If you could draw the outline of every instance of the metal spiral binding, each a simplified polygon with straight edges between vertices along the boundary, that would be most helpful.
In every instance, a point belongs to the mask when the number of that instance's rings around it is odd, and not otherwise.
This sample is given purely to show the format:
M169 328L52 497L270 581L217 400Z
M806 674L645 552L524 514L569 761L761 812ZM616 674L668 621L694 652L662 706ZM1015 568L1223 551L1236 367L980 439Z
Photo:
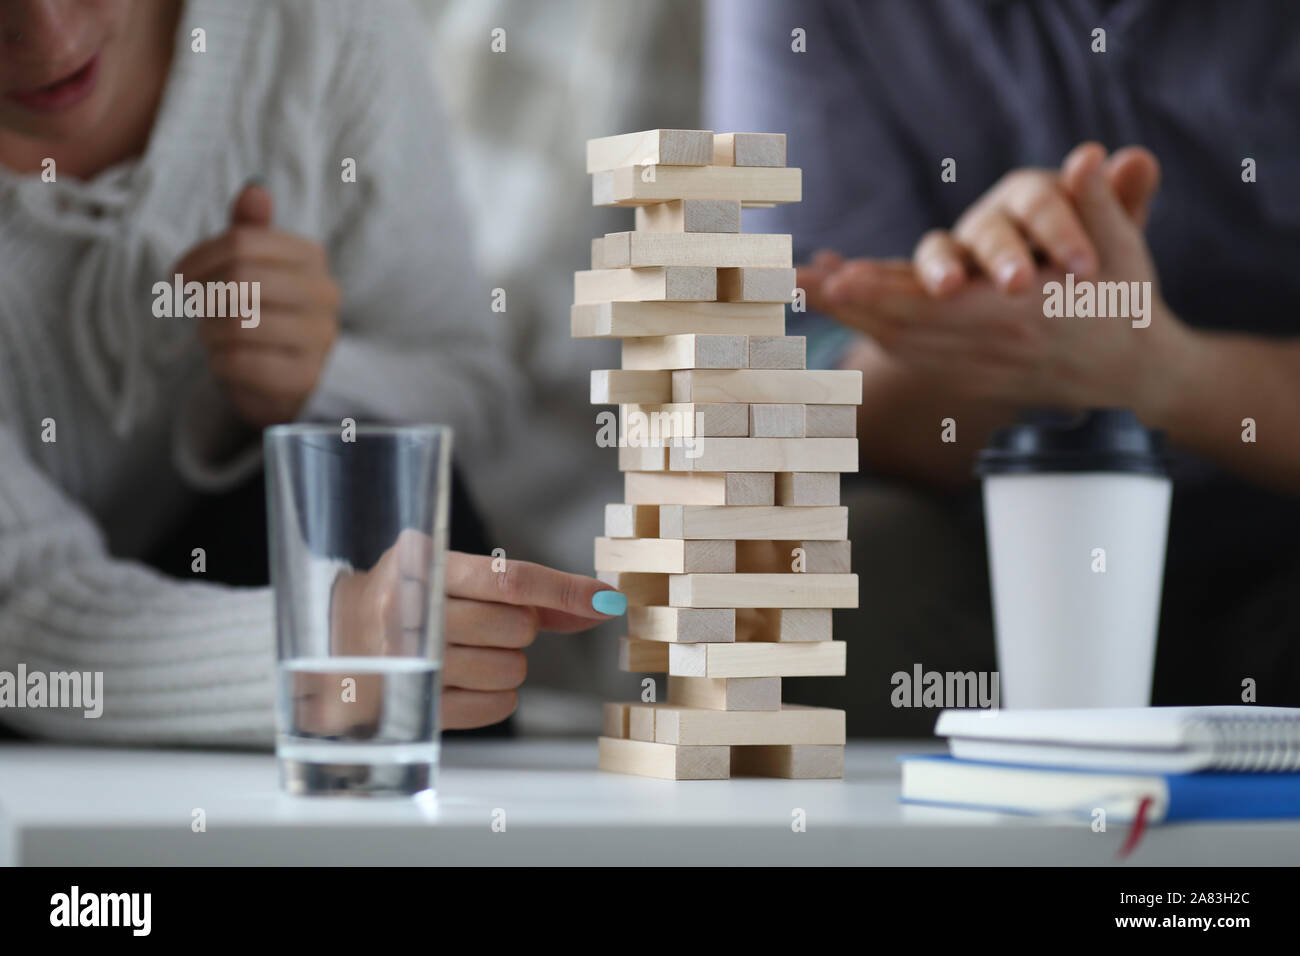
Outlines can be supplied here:
M1204 731L1211 743L1213 769L1222 771L1245 772L1271 772L1300 770L1300 722L1293 717L1258 716L1254 717L1213 715L1193 720L1195 730Z

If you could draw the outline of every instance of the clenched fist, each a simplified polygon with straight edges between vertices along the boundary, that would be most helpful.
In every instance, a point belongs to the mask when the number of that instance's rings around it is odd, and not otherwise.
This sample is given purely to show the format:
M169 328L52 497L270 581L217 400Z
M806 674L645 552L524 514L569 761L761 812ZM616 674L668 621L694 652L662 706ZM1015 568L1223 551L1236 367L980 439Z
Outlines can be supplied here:
M199 335L214 377L222 384L236 412L249 424L259 428L293 421L313 391L339 330L340 288L331 275L326 252L318 242L272 228L272 196L260 185L247 185L232 204L230 227L191 249L174 268L186 282L257 282L260 287L260 321L247 327L238 317L205 317L200 320Z

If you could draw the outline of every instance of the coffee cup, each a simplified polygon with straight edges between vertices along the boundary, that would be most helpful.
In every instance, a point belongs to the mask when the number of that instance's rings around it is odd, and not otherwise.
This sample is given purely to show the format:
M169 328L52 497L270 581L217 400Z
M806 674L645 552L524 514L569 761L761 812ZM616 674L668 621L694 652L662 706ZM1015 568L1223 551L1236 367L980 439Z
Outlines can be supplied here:
M978 457L977 472L982 480L1002 705L1013 708L1138 707L1150 704L1172 485L1165 462L1162 434L1145 429L1128 410L1106 409L1075 414L1035 413L996 433Z

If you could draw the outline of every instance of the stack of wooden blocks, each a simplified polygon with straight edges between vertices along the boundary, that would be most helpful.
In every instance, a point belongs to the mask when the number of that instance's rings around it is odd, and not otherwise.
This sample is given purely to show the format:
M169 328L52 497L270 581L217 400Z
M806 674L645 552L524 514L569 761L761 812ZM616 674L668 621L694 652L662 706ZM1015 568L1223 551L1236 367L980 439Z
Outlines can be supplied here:
M741 208L800 201L801 170L785 167L785 135L654 130L590 140L586 152L595 206L635 206L636 228L592 240L592 270L576 273L572 335L622 339L622 369L592 372L591 402L619 405L619 465L624 474L624 502L606 506L605 535L595 542L597 576L628 596L628 636L621 639L620 666L627 671L668 674L668 701L606 705L598 762L605 770L679 779L719 779L735 775L842 777L845 734L844 711L783 703L782 676L843 676L846 665L845 643L831 640L831 609L858 606L858 581L850 572L847 509L839 505L839 473L857 471L856 407L862 401L860 372L806 369L804 338L785 333L785 303L793 301L796 283L790 235L741 234Z

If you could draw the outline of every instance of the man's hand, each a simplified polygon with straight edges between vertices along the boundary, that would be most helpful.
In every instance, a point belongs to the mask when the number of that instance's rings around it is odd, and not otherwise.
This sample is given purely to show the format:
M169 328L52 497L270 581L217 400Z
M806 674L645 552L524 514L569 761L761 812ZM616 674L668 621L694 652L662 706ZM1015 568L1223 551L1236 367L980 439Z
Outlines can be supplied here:
M1021 169L1008 173L960 217L952 230L932 230L923 237L913 255L919 279L933 295L948 295L963 287L968 278L985 275L1004 291L1012 293L1029 290L1039 264L1049 264L1084 279L1093 279L1100 263L1097 245L1077 207L1075 191L1066 183L1067 170L1095 148L1086 143L1070 153L1061 170ZM1156 157L1141 147L1121 149L1104 160L1100 171L1129 218L1140 230L1145 224L1149 203L1159 185L1160 171Z
M508 561L504 571L494 571L491 557L448 552L445 573L446 592L442 716L445 728L468 728L488 725L507 718L517 705L517 690L528 672L525 652L539 631L570 632L585 630L613 616L593 609L593 597L609 587L597 580L522 561ZM331 653L337 655L386 656L420 656L431 542L427 536L407 530L370 570L346 575L335 583L332 600Z
M338 332L341 291L331 275L325 249L317 242L272 228L272 197L262 186L246 186L232 205L230 228L190 250L175 267L185 281L256 282L260 284L260 316L257 326L244 327L239 317L203 317L198 329L213 375L222 383L237 413L252 426L261 427L293 421L313 391Z
M1176 363L1188 333L1159 297L1157 278L1140 226L1159 176L1153 156L1133 149L1106 159L1102 147L1087 143L1072 151L1058 177L1006 177L952 233L931 233L918 247L913 263L859 260L836 267L808 299L841 320L864 330L897 359L942 378L960 393L983 399L1072 407L1127 406L1155 418L1170 398L1169 366ZM1136 329L1125 318L1065 318L1044 316L1044 283L1064 279L1061 261L1090 256L1089 281L1151 282L1150 327ZM923 276L943 270L946 278L927 286ZM1017 268L999 270L998 264L1014 260ZM1048 265L1036 266L1035 258L1046 257ZM1020 195L1035 190L1035 199Z

